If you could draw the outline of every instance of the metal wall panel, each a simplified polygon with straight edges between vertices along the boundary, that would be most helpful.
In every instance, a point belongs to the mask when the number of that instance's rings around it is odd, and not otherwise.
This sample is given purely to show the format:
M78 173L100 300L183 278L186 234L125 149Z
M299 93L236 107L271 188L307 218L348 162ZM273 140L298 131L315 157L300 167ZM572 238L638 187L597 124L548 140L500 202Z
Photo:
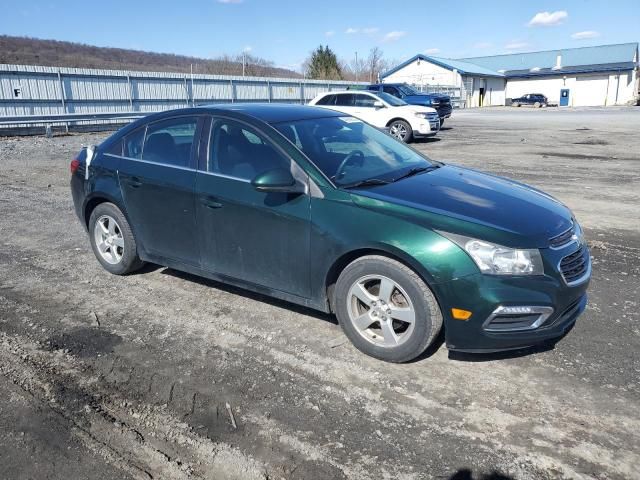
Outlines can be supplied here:
M249 102L287 102L294 103L307 102L320 93L330 90L341 90L357 83L283 78L249 77L214 75L192 75L176 73L124 71L0 64L0 117L33 116L33 121L37 121L39 116L71 114L77 115L103 113L152 112L210 103ZM110 120L74 120L75 124L83 123L102 124ZM43 125L53 121L43 119Z

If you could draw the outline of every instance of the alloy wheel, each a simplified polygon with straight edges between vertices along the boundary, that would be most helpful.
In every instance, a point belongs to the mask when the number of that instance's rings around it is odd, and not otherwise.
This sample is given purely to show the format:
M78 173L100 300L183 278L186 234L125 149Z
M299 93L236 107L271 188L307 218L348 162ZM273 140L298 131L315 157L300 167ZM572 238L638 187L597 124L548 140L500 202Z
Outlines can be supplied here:
M405 140L406 136L407 138L408 131L406 127L403 123L398 122L391 124L390 130L390 134L394 137L400 140Z
M94 240L101 258L108 263L114 265L120 263L124 254L124 239L122 234L122 230L114 218L108 215L104 215L99 217L94 226Z
M347 296L347 307L350 321L361 336L375 345L387 348L397 347L407 341L411 336L414 329L416 314L410 298L401 286L393 280L387 277L379 275L367 275L357 280L351 287Z

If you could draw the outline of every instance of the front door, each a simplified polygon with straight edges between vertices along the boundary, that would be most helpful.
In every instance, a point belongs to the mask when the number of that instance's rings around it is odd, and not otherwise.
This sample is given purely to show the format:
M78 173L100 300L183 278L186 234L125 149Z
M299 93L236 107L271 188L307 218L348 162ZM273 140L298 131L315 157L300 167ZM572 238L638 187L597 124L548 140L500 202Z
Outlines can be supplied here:
M568 106L569 104L569 89L561 89L560 97L560 101L559 105L562 106Z
M296 177L308 182L302 170L260 132L243 122L224 118L213 118L208 138L208 147L202 149L203 160L196 179L197 217L201 256L201 265L203 269L272 289L309 298L310 197L305 194L269 193L256 191L250 182L257 174L276 168L289 168Z
M118 174L127 212L144 249L152 255L197 265L199 260L198 246L195 237L195 207L194 192L196 176L195 163L195 141L199 118L195 116L182 116L158 121L131 133L125 139L125 150Z

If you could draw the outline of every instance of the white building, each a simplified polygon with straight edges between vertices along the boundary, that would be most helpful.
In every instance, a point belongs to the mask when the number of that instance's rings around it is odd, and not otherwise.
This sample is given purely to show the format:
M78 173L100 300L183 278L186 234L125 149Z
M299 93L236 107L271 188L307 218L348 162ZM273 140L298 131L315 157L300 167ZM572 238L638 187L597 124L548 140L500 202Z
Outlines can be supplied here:
M467 58L454 60L418 54L409 60L381 75L381 80L386 83L407 83L441 90L448 87L457 89L468 107L503 105L512 98L516 98L528 93L541 93L548 97L550 102L568 106L624 105L636 101L640 93L638 69L638 43L619 44L526 53Z

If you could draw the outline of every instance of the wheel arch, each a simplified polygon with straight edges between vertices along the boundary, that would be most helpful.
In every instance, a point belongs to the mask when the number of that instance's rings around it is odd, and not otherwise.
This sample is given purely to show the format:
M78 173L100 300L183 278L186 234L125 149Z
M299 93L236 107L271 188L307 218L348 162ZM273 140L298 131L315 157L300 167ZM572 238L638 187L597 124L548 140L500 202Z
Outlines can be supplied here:
M398 121L402 121L406 123L411 127L411 123L406 119L402 117L395 117L393 118L387 122L386 127L389 127L393 122Z
M114 198L112 195L102 192L97 192L86 199L83 211L83 218L85 226L88 228L91 215L97 206L103 203L113 203L125 216L130 224L131 224L130 220L122 203L119 199Z
M427 270L414 259L402 251L389 246L380 246L376 245L354 249L344 253L340 257L336 258L326 273L324 286L329 310L331 312L335 312L334 305L334 298L335 286L339 276L348 265L359 258L372 255L377 255L386 257L399 262L411 269L425 282L435 297L437 302L441 305L437 291L433 288L434 280Z

